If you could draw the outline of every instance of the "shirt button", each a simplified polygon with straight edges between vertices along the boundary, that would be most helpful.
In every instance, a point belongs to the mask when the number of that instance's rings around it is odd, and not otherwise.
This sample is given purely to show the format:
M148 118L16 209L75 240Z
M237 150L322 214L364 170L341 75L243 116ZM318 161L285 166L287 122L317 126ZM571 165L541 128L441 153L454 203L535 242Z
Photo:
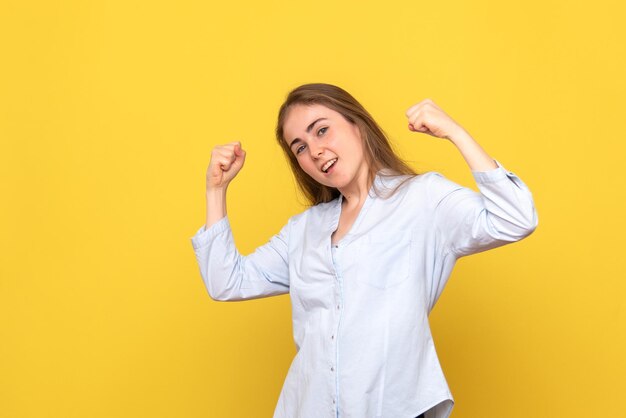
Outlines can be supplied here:
M332 368L329 370L334 371L334 367L330 367Z
M335 399L332 400L333 404L337 403L336 402Z
M340 305L339 304L336 306L338 310L339 308L340 310Z
M331 339L334 339L334 335L331 335Z

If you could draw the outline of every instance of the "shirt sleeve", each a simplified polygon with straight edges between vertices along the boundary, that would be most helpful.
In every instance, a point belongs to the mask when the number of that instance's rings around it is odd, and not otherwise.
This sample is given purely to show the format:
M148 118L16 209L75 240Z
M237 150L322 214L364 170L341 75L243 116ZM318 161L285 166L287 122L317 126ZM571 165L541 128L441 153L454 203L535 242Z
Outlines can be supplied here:
M527 186L518 176L504 168L498 160L494 160L498 168L486 171L471 171L481 193L452 182L439 173L434 172L429 190L435 206L435 226L441 234L445 251L451 252L456 258L480 252L520 240L531 234L537 228L538 216L532 194Z
M211 298L220 301L234 301L252 299L289 293L288 245L290 221L265 244L259 247L252 253L246 256L240 254L235 245L229 218L225 216L205 230L205 226L201 227L191 239L192 244L203 281Z

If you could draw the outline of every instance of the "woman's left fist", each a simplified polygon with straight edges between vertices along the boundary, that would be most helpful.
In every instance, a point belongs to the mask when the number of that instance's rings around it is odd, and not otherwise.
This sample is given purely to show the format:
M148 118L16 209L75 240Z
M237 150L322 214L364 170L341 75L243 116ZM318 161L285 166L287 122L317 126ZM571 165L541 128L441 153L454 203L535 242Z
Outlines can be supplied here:
M406 114L409 123L408 127L410 131L425 133L440 138L450 139L464 129L450 117L437 105L430 99L425 99L420 102L412 106L407 110Z

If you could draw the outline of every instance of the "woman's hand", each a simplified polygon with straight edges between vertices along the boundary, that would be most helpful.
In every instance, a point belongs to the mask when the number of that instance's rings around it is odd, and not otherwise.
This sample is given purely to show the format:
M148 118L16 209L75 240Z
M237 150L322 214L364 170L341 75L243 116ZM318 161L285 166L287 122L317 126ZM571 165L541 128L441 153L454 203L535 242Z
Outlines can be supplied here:
M230 143L214 147L211 154L211 159L207 171L207 191L212 190L225 190L230 182L238 173L241 169L244 163L246 153L241 147L241 143L237 141Z
M444 138L450 140L465 130L458 124L430 99L425 99L420 102L412 106L407 110L406 115L409 122L408 127L410 131L425 133L440 138Z

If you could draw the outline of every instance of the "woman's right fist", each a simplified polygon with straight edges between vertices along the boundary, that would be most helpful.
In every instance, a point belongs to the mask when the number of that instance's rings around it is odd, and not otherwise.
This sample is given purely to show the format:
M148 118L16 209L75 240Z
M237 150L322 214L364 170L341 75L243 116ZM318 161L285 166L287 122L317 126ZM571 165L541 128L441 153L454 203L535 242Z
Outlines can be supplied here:
M210 162L207 171L207 190L212 189L226 189L231 180L235 177L242 167L244 163L246 153L241 147L241 143L238 141L222 145L218 145L212 150Z

